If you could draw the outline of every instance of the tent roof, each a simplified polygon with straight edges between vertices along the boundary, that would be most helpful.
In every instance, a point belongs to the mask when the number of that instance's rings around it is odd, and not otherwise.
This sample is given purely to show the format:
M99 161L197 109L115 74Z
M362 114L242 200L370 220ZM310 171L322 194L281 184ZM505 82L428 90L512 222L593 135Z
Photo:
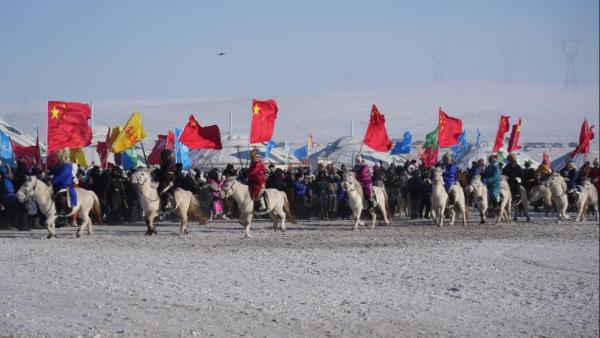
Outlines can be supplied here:
M15 143L22 146L32 146L36 144L36 140L35 136L29 135L24 133L0 118L0 130L5 134ZM42 148L46 148L42 145L41 146Z
M316 166L319 161L330 161L338 165L344 164L349 165L353 165L355 156L360 153L367 164L372 166L380 161L387 166L394 162L404 162L408 157L405 155L391 155L388 153L382 152L378 152L367 146L362 144L362 138L357 136L346 136L336 140L319 151L310 155L311 166Z
M250 146L248 136L242 135L227 135L222 137L222 144L223 148L221 150L207 149L190 149L190 156L193 162L193 166L206 170L213 168L225 168L229 163L239 166L246 166L250 161L250 152L252 148L256 147L264 152L266 148L266 144L258 144ZM265 159L265 163L272 163L276 165L287 165L285 164L298 165L302 164L291 154L288 154L283 147L274 146L271 151L269 158Z

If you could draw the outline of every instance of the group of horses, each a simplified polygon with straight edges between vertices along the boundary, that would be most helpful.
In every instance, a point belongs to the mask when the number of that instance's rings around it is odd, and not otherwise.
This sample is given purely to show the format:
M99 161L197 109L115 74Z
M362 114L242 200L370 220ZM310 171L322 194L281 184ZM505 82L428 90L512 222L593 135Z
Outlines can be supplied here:
M454 204L448 208L449 196L445 189L441 169L434 169L431 181L431 218L437 226L443 226L447 215L450 219L449 225L453 225L457 217L462 218L463 225L467 224L468 217L467 194L471 199L480 216L480 223L486 223L490 203L487 188L479 176L474 177L471 182L463 186L459 179L452 188L455 198ZM522 211L528 222L529 218L528 208L531 203L542 200L546 208L546 214L555 207L559 220L568 219L567 209L569 205L566 181L560 174L554 172L545 183L532 188L529 193L520 185L520 200L513 201L507 177L501 176L500 202L496 210L496 222L511 222L511 209L515 208L514 215L515 222ZM341 187L347 194L349 207L352 211L353 225L354 231L365 222L361 221L363 210L367 209L371 219L370 227L375 229L378 210L387 226L390 222L390 193L392 195L396 210L404 210L404 214L408 216L406 198L402 198L400 191L379 186L372 186L373 208L366 208L367 203L361 186L352 171L343 175ZM22 203L34 201L46 218L45 224L48 232L48 238L56 237L56 224L57 214L51 186L39 180L34 176L29 176L17 193L18 200ZM146 235L156 234L155 219L159 216L160 198L157 188L159 184L152 180L152 169L137 170L131 177L131 183L136 187L147 228ZM245 236L250 237L252 220L256 214L248 186L239 181L236 177L230 177L225 180L219 192L221 199L231 198L235 201L240 212L239 222L243 226ZM92 213L97 222L102 223L102 213L99 200L94 192L76 187L77 201L69 216L75 215L82 220L75 234L78 238L86 228L89 235L93 235ZM192 192L176 188L174 213L180 218L180 233L189 234L188 219L197 220L201 225L209 223L199 200ZM263 214L271 216L274 230L286 231L286 221L297 222L290 210L290 205L286 193L275 189L265 189L265 198L267 202L267 209ZM576 202L576 221L585 220L588 209L592 209L598 220L598 194L594 185L585 180L580 187L579 197Z

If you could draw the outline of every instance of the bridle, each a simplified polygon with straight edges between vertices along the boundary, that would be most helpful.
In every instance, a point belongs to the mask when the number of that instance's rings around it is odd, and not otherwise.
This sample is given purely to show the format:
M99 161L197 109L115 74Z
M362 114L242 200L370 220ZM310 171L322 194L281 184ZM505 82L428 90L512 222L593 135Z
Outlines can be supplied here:
M233 179L231 185L228 184L228 181L225 183L229 186L225 189L222 187L218 190L223 193L223 197L226 198L231 197L229 196L233 195L233 188L237 181L236 179Z
M37 187L37 185L39 182L38 178L35 181L29 189L25 189L26 185L24 185L18 190L23 192L25 194L26 198L33 198L33 193ZM51 210L56 207L55 206L54 202L54 198L50 192L50 204L47 210L42 214L47 215L48 215L50 210Z
M147 173L144 172L145 175L141 176L142 172L137 172L133 174L136 178L136 182L135 185L140 186L144 185L144 184L146 181L147 180L145 176ZM153 202L160 201L160 195L158 199L156 199L150 198L144 194L143 190L138 189L138 191L142 197L143 197L147 200Z

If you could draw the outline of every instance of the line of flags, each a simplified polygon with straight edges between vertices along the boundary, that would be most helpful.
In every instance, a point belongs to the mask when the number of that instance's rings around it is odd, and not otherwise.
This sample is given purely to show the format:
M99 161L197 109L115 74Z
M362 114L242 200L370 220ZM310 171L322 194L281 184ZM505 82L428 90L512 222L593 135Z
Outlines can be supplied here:
M47 165L58 158L54 152L68 150L71 161L87 166L86 160L82 149L91 143L92 131L89 122L92 116L91 104L75 102L57 101L48 101L47 119L48 123L47 144ZM189 169L192 165L189 155L190 149L222 149L221 136L218 125L201 126L192 114L183 129L176 128L165 135L160 134L147 160L148 164L160 164L160 151L167 149L174 151L178 162L183 163L184 169ZM108 155L113 152L115 164L123 165L125 169L138 167L138 157L137 146L147 135L142 123L142 114L134 111L123 127L110 128L105 141L99 141L96 146L103 168L108 166ZM419 149L419 157L426 167L437 164L439 148L449 148L454 155L469 147L461 119L450 116L439 107L438 112L438 125L434 130L427 134L422 149ZM373 103L371 109L369 122L362 143L379 152L388 152L393 155L409 154L412 147L413 137L410 131L405 131L403 137L393 147L385 125L385 117ZM252 116L249 144L266 143L265 157L270 157L272 149L276 146L272 139L278 112L277 102L273 99L265 100L252 99ZM501 115L492 152L500 157L521 149L519 142L522 126L521 117L512 127L507 147L504 144L506 134L511 129L510 116ZM36 146L25 147L13 144L7 136L0 132L0 157L5 162L14 161L14 155L20 158L27 158L32 163L41 163L39 140L36 140ZM570 157L589 153L591 141L594 137L593 128L585 119L581 129L578 146L571 152ZM295 151L294 155L301 160L307 160L311 154L314 146L312 135L308 135L306 145ZM480 132L477 128L475 147L480 148ZM549 159L549 155L544 152L544 159ZM285 149L289 154L289 143Z

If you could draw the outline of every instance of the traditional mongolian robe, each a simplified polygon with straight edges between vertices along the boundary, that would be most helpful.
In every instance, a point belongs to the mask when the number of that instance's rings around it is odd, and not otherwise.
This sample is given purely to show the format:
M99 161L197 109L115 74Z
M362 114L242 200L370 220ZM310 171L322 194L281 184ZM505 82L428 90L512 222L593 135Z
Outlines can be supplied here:
M74 208L77 204L77 199L73 183L73 168L72 164L68 163L64 163L58 165L54 170L54 175L52 179L52 183L53 189L55 194L61 190L66 188L68 190L70 206Z
M487 166L485 170L482 178L488 189L488 193L489 197L493 199L496 203L499 202L500 196L500 185L501 171L496 163L492 163Z
M360 164L356 169L356 178L360 183L362 187L364 196L368 200L372 200L372 180L370 175L368 166L365 164Z
M267 169L263 162L260 158L256 158L251 164L249 168L248 175L248 181L250 193L253 200L258 200L263 189L264 189L266 182L266 176L265 176Z

